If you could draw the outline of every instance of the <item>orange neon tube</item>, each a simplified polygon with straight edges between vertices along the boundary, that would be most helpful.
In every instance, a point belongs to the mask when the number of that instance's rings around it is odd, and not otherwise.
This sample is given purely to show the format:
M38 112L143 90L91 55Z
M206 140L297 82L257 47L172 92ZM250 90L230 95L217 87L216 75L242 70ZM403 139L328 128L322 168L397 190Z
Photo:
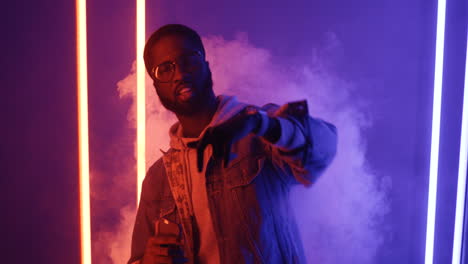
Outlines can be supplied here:
M78 109L78 124L79 158L79 183L80 215L81 250L81 264L91 264L91 235L90 212L90 197L89 164L88 115L87 67L86 24L86 0L76 0L76 15L77 61L77 87Z
M146 120L145 115L145 70L143 58L143 53L145 42L145 0L137 0L136 4L137 6L136 21L136 68L137 90L137 141L137 206L140 200L141 186L146 173L145 156L145 124Z

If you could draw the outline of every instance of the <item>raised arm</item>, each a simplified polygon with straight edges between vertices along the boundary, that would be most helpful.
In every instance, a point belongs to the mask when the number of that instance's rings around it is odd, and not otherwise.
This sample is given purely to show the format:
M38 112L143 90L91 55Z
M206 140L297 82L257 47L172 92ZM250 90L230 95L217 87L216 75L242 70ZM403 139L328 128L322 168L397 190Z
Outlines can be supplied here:
M295 176L284 180L291 183L301 183L308 187L316 181L332 161L336 153L337 145L337 134L335 126L320 119L309 117L306 101L300 101L286 104L281 107L271 104L264 106L260 112L262 127L258 135L262 137L269 147L272 159L275 165L279 167L286 172L285 175L291 175Z
M284 175L294 175L285 180L289 183L301 183L307 186L312 184L332 161L336 153L337 139L335 126L324 121L309 116L306 101L300 101L287 104L280 107L270 104L262 108L247 106L228 120L216 126L208 128L200 140L196 143L198 160L198 170L202 172L204 149L209 145L213 145L213 156L218 159L222 159L225 167L229 164L231 148L234 143L252 133L260 137L265 144L266 151L276 166L285 171Z

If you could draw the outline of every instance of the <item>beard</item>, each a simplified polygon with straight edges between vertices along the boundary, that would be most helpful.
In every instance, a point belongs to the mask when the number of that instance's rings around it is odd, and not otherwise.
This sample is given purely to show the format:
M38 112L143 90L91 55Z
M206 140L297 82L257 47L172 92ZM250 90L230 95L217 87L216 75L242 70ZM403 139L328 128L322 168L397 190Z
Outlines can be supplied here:
M181 115L188 116L198 113L214 96L213 89L213 84L211 71L208 67L208 72L207 77L200 89L195 91L194 96L185 102L181 102L177 100L177 98L172 99L162 94L156 89L160 101L165 108L170 111L177 115Z

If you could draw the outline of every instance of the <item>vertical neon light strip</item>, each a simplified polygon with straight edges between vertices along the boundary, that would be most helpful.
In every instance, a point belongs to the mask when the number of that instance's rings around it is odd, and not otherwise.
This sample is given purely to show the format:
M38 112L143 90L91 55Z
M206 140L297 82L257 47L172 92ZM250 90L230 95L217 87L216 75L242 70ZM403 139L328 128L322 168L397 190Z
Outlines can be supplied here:
M438 0L437 19L436 46L434 81L433 103L432 124L431 153L430 158L430 167L429 184L427 217L426 236L425 259L425 264L432 264L433 262L434 236L436 211L437 189L438 166L439 152L440 122L441 110L443 67L443 58L445 30L445 24L446 0Z
M145 70L143 58L143 53L145 42L145 0L137 0L136 29L136 65L137 87L137 159L137 206L140 200L141 186L146 172L145 161L145 90Z
M81 264L91 264L91 234L90 211L90 197L89 164L88 116L87 59L86 16L86 0L76 0L76 8L77 60L77 77L78 117L79 157L79 177L80 199L80 221L81 243Z
M468 154L468 35L467 37L467 48L466 52L465 75L462 117L459 161L458 180L457 190L456 211L454 229L454 237L452 257L452 264L461 264L461 253L463 230L463 223L465 212L464 213L465 205L466 185Z

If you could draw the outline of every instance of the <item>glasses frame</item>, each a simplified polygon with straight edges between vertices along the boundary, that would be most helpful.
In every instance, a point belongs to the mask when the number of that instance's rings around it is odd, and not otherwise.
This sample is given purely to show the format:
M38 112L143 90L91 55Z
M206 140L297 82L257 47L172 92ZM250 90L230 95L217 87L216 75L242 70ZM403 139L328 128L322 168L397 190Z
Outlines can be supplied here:
M151 69L151 77L161 83L168 83L172 82L174 77L176 66L179 67L179 63L177 62L180 58L184 56L183 54L182 56L180 56L175 60L170 61L164 62L156 66ZM168 81L164 81L160 79L156 76L157 69L162 65L167 63L169 62L169 64L173 66L172 76L171 77ZM191 55L196 54L198 57L203 58L203 57L202 53L198 50L196 50L189 54Z

